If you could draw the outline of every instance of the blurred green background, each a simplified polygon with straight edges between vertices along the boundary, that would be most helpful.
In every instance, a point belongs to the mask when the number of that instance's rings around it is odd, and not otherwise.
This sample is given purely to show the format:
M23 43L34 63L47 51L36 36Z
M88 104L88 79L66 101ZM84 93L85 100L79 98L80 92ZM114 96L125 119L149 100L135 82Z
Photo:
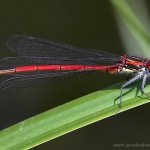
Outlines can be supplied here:
M118 26L112 6L109 0L104 1L102 0L96 0L92 1L88 0L71 0L73 1L65 0L42 0L44 1L37 0L23 1L15 0L11 1L5 0L0 0L0 57L2 58L8 56L16 56L10 51L9 51L5 44L8 38L14 34L22 34L40 37L70 44L80 47L103 50L123 55L128 48L136 48L134 47L128 47L123 44L124 39L120 33L120 28ZM121 81L127 80L125 76L119 76L102 73L101 72L85 76L78 77L71 80L55 84L50 84L46 86L22 89L1 91L0 94L0 128L1 130L23 120L40 113L79 97ZM149 142L150 132L149 128L150 124L149 116L150 112L150 103L117 115L104 120L85 127L53 140L39 146L33 149L45 149L66 150L87 149L85 150L116 149L115 144L124 144L147 143ZM134 6L134 11L139 12L138 2L143 1L148 11L150 8L150 2L141 0L130 0L130 5ZM125 28L123 31L127 34L125 39L132 39L128 34L129 31ZM5 78L1 76L0 81L1 81Z

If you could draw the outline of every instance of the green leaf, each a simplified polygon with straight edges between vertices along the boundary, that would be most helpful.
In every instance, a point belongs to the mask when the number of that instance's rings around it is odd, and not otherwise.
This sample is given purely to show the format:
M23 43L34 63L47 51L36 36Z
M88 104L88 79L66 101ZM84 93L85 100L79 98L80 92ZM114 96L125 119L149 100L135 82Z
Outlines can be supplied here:
M148 58L149 56L150 58L150 37L149 32L145 29L143 25L138 18L133 12L128 5L126 0L111 0L112 3L114 7L115 12L116 10L116 15L120 17L118 18L121 19L126 25L129 30L133 36L137 41L137 42L140 47L139 49L141 49L141 53Z
M118 106L114 104L114 100L119 99L120 88L121 84L117 84L107 89L90 94L77 99L60 106L59 106L41 114L26 120L4 130L0 132L0 149L8 149L12 150L17 149L21 150L22 149L28 149L45 142L55 138L72 131L92 123L103 119L110 116L115 115L119 112ZM139 97L136 96L142 94L137 90L136 85L131 87L124 90L124 94L123 99L122 108L120 111L121 112L129 109L143 104L149 102L149 100L143 96ZM149 85L146 89L150 89Z

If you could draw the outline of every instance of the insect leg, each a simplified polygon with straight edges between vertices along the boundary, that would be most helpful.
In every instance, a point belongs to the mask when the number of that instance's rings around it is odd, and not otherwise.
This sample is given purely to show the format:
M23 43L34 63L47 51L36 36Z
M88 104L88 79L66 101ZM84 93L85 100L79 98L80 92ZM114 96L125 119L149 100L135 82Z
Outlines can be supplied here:
M121 87L120 96L119 103L118 107L119 106L120 109L121 107L122 100L123 88L124 88L128 86L134 82L142 78L143 76L144 74L145 76L145 70L141 69L143 70L141 70L135 75L136 76L132 78L128 81L124 83ZM143 82L144 82L144 81L143 80Z

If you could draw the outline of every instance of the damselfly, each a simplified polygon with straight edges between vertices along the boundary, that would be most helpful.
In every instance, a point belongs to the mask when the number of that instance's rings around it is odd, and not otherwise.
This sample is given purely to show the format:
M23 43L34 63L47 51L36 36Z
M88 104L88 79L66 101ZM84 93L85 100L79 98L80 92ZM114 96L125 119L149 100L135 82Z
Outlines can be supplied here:
M132 56L125 55L121 56L102 51L97 51L75 47L61 43L56 42L42 39L36 37L32 37L23 35L15 35L10 38L7 43L9 49L18 54L18 57L7 57L0 60L0 75L10 75L8 79L3 81L0 85L1 89L33 86L38 85L46 81L54 81L57 79L71 75L79 74L83 72L87 73L93 71L102 71L115 74L122 74L124 73L129 74L133 74L133 78L132 78L126 82L121 86L120 103L121 105L122 97L122 89L126 87L137 80L142 79L141 90L144 93L144 88L146 81L150 76L149 69L150 71L150 60Z

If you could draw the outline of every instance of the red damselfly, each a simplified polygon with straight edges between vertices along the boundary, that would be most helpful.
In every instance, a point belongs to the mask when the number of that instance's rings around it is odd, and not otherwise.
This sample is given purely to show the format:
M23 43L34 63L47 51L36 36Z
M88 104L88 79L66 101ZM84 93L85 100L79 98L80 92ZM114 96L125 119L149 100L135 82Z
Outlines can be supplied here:
M150 67L150 60L132 56L125 55L121 56L102 51L96 51L75 47L68 45L52 41L40 39L41 38L27 36L23 35L14 35L7 41L8 48L19 55L18 57L7 57L0 60L0 76L5 74L10 76L7 80L3 81L0 85L0 89L34 86L42 83L43 82L48 80L53 81L59 78L66 76L77 74L84 72L98 71L102 71L110 73L120 74L124 73L133 74L133 78L132 78L126 82L121 86L120 103L121 105L122 97L122 89L126 87L137 80L142 79L141 90L144 93L144 87L147 79L150 75L149 73Z

